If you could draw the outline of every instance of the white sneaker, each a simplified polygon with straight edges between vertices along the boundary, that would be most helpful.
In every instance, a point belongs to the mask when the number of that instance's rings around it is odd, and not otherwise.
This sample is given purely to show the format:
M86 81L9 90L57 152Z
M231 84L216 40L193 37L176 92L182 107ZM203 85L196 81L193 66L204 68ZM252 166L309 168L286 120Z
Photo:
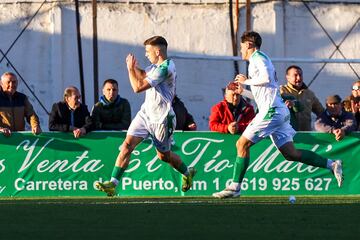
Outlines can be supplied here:
M343 175L342 166L342 162L341 160L337 160L333 162L332 166L332 170L335 177L337 181L339 187L341 187L343 182Z
M222 199L227 198L232 198L239 197L240 195L240 188L239 190L235 190L227 188L222 191L218 192L212 194L213 197Z

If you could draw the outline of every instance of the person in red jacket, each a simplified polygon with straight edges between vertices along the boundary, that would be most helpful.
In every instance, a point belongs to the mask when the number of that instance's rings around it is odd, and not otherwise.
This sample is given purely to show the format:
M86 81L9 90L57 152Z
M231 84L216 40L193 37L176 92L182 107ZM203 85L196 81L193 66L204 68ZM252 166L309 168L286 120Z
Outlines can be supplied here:
M211 112L209 119L209 126L210 130L223 133L232 133L230 134L242 133L251 121L255 116L254 107L246 101L241 95L239 86L236 82L232 82L227 85L225 89L224 100L223 100L212 107Z

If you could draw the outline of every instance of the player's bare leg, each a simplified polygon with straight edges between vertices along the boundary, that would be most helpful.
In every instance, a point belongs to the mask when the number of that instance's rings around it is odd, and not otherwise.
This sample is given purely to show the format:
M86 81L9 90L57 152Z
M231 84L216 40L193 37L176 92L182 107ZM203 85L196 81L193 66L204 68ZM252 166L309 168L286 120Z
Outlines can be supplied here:
M109 196L114 196L116 187L119 183L120 180L122 176L129 164L130 158L132 152L135 148L143 139L143 138L127 135L121 147L121 149L117 157L113 170L110 181L101 182L97 182L95 185L99 190L105 192Z

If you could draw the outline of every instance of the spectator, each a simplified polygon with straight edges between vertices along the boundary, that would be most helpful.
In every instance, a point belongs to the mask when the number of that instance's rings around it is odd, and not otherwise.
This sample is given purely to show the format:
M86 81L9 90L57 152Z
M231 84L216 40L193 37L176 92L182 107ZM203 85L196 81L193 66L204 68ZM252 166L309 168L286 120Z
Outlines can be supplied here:
M176 94L172 102L172 106L176 116L176 130L189 131L196 131L197 127L192 115L190 114L184 104Z
M287 84L280 86L280 91L281 95L285 101L286 106L290 109L291 114L293 115L292 124L293 128L298 131L311 131L311 115L312 111L318 117L324 110L323 106L315 95L306 85L303 81L303 74L302 70L299 66L294 65L287 67L286 74ZM294 97L292 101L290 98L291 96Z
M53 104L51 112L49 118L49 131L73 132L75 138L82 136L91 131L92 122L87 106L81 103L80 100L81 95L78 89L74 86L70 86L65 89L63 101L58 102Z
M238 133L242 133L251 121L255 116L255 114L253 106L246 102L246 101L240 94L242 89L239 84L232 82L226 86L224 100L223 100L212 107L211 112L209 119L209 126L211 131L234 134Z
M100 101L94 105L91 115L93 120L94 124L96 130L127 130L130 124L131 120L131 109L128 100L119 96L118 84L116 80L112 79L106 79L103 84L103 96L100 97Z
M348 112L352 112L351 103L351 96L349 96L344 99L342 103L344 111Z
M345 111L350 112L352 112L356 120L358 126L358 130L360 130L360 80L359 80L355 82L354 82L352 87L352 91L351 95L346 98L343 103Z
M28 100L27 96L17 91L18 82L17 78L15 74L10 72L5 72L1 77L0 102L0 131L6 136L10 136L13 131L25 131L25 119L30 124L32 133L37 135L42 132L39 121L38 117L34 111L32 104Z
M333 133L335 135L335 139L338 141L344 138L345 135L353 131L356 131L356 124L354 116L350 113L342 110L341 98L337 95L327 97L326 102L326 109L318 118L315 122L315 127L316 131L329 133Z

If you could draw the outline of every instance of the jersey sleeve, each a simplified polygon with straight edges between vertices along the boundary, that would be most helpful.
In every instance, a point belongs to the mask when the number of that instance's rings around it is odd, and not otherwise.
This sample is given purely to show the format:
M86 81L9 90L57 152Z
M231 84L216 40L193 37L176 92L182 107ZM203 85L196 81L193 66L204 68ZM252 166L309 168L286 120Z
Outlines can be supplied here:
M168 70L167 66L161 65L157 67L156 67L151 70L146 72L146 79L151 86L154 87L156 86L165 80L166 80L168 74Z

